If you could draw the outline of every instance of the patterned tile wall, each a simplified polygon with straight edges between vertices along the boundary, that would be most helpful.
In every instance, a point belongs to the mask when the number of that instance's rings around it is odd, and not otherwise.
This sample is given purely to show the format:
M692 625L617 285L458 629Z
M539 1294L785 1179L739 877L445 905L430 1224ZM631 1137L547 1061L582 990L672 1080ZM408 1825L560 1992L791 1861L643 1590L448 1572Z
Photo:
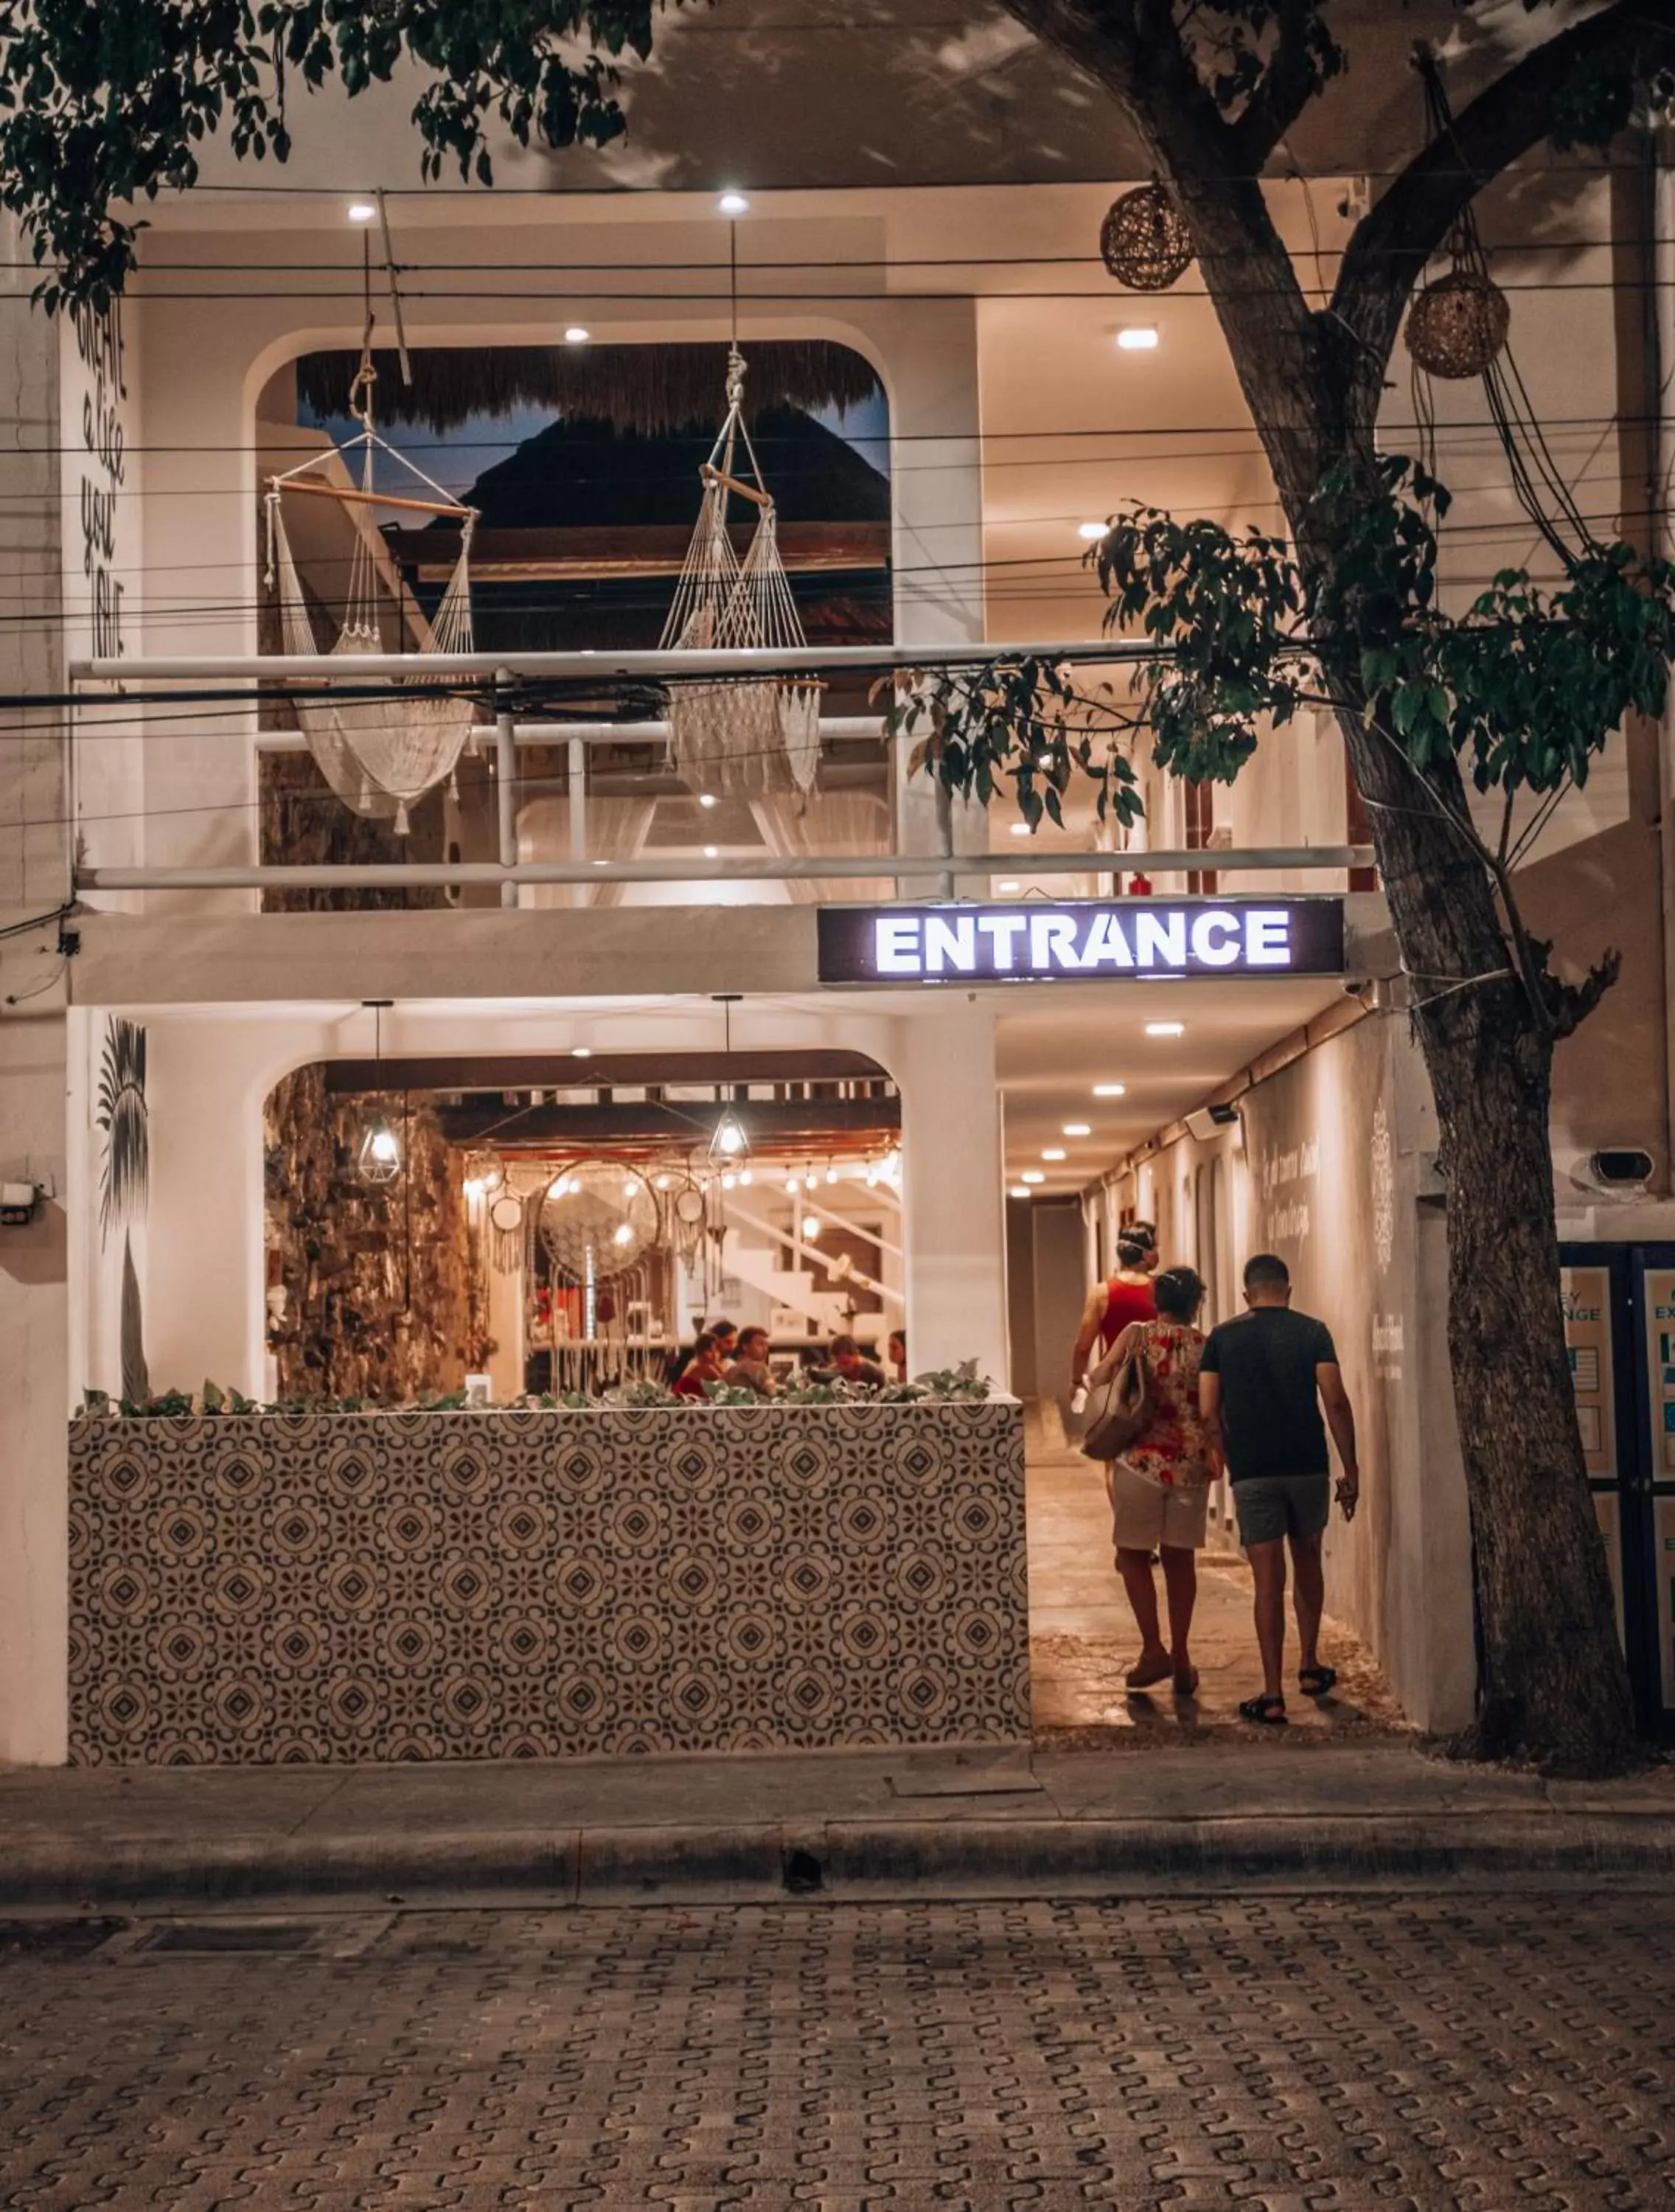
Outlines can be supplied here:
M76 1764L376 1761L1012 1740L1028 1735L1029 1708L1021 1412L999 1405L218 1417L177 1421L78 1420L71 1428L71 1758Z

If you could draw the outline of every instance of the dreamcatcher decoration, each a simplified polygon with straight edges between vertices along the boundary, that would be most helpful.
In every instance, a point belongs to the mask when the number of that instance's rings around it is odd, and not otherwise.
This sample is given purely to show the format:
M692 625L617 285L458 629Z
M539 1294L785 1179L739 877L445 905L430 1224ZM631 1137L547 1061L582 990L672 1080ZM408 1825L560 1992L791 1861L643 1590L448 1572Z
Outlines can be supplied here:
M582 1340L566 1344L555 1329L553 1348L555 1378L564 1389L622 1379L629 1367L627 1318L630 1310L648 1306L651 1265L658 1249L661 1219L658 1202L643 1176L619 1161L596 1159L570 1163L552 1179L536 1212L536 1232L555 1287L580 1294Z
M1109 207L1101 228L1101 255L1109 273L1130 289L1151 293L1168 289L1178 281L1194 258L1191 234L1165 186L1156 178L1149 184L1121 196Z
M725 418L708 459L699 469L702 489L699 514L660 642L665 650L802 649L807 643L778 544L776 506L767 488L743 417L746 367L737 341L737 232L731 241L733 337L728 351ZM668 715L672 757L677 773L692 788L754 793L812 791L818 770L821 684L802 678L681 684L671 689ZM756 509L756 527L742 562L735 552L727 524L735 496Z
M660 1193L666 1226L665 1241L683 1265L690 1269L702 1249L708 1222L708 1205L704 1187L689 1170L682 1170L673 1177L667 1189Z
M389 508L458 520L462 526L459 556L431 627L431 643L416 659L474 649L468 561L478 511L461 503L376 434L374 424L369 257L365 266L368 299L360 368L350 388L349 405L361 430L337 451L353 482L346 487L320 478L317 456L269 480L264 501L267 543L266 583L277 592L285 653L313 657L319 652L312 618L287 533L283 501L298 494L330 498L346 507ZM398 835L407 834L410 806L452 775L474 723L472 702L448 694L437 678L404 682L394 696L358 700L301 693L294 696L294 710L310 750L333 790L355 813L391 822ZM356 531L343 623L326 659L336 663L383 652L379 605L385 595L373 546L366 534ZM386 454L431 496L395 496L375 489L374 465L377 454Z

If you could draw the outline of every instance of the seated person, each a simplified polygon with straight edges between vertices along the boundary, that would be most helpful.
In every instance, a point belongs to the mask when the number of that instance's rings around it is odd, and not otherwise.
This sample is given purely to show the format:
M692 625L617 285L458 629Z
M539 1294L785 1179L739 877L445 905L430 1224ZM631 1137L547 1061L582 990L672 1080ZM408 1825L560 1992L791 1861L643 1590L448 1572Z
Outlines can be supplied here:
M719 1319L708 1324L699 1340L706 1336L714 1341L723 1368L733 1356L737 1328L730 1320ZM695 1345L693 1352L677 1352L674 1358L672 1371L669 1378L671 1388L677 1389L695 1352Z
M873 1389L883 1387L887 1379L883 1370L864 1356L854 1337L844 1334L832 1340L827 1366L814 1370L816 1380L825 1383L839 1379L849 1383Z
M726 1370L725 1378L730 1385L748 1389L764 1399L774 1395L776 1389L769 1363L769 1339L766 1329L754 1326L741 1330L737 1340L737 1356Z
M907 1370L907 1341L904 1329L897 1329L891 1332L888 1340L887 1352L888 1363L893 1372L893 1380L899 1383L905 1383L909 1378Z
M724 1381L725 1374L720 1352L714 1336L706 1330L696 1339L691 1357L673 1387L675 1395L683 1398L701 1402L706 1398L706 1385Z

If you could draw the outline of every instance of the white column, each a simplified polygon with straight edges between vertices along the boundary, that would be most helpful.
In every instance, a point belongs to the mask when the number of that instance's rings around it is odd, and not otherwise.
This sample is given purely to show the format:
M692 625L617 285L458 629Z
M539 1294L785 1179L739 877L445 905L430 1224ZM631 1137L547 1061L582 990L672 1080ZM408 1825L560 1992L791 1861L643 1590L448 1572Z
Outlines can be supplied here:
M994 1018L985 1003L962 997L956 1004L926 1004L922 1017L898 1021L891 1066L901 1094L903 1172L902 1217L909 1364L913 1373L950 1366L974 1357L998 1384L1005 1385L1009 1372L1004 1254L1004 1181L1001 1104L996 1074Z
M0 995L20 1002L0 1012L0 1180L52 1180L56 1191L27 1226L0 1229L0 1762L56 1763L67 1754L67 1407L70 1395L65 1101L68 1076L65 985L54 923L0 940ZM15 619L0 629L0 692L52 694L63 690L63 574L60 494L59 348L65 329L30 307L31 271L14 222L0 220L0 357L8 404L0 428L0 589ZM65 895L67 792L62 727L48 711L28 708L0 713L0 925L26 921L56 907Z

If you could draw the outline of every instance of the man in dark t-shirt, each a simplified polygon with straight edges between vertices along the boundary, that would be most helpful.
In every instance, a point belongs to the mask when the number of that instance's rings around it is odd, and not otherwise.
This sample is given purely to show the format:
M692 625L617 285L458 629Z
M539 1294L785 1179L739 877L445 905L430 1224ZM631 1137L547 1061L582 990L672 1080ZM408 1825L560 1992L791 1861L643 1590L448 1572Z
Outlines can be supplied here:
M1287 1542L1296 1573L1296 1609L1301 1647L1298 1681L1304 1695L1324 1696L1336 1682L1335 1669L1319 1664L1317 1645L1325 1593L1320 1547L1330 1510L1328 1425L1344 1468L1336 1494L1346 1520L1353 1516L1359 1487L1354 1419L1331 1334L1324 1322L1291 1310L1289 1270L1277 1255L1258 1255L1244 1268L1247 1312L1211 1331L1200 1359L1200 1406L1214 1455L1230 1479L1241 1538L1253 1572L1255 1625L1265 1679L1263 1692L1239 1705L1241 1717L1272 1726L1286 1720L1283 1682Z

